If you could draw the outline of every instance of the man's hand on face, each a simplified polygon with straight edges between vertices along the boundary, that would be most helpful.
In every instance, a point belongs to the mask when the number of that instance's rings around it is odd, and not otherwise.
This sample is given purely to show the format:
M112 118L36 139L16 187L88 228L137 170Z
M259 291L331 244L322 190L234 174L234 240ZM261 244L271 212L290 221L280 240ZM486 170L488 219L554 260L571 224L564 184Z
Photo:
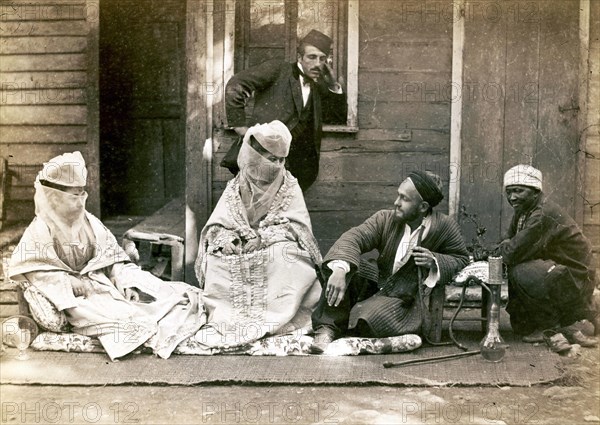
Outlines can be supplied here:
M333 271L331 275L328 280L325 291L327 300L329 306L333 306L337 307L341 302L344 297L346 290L347 286L346 281L346 272L342 269L338 267L334 267Z
M338 83L336 75L331 63L327 60L321 69L321 75L324 81L329 88L337 88L339 84Z

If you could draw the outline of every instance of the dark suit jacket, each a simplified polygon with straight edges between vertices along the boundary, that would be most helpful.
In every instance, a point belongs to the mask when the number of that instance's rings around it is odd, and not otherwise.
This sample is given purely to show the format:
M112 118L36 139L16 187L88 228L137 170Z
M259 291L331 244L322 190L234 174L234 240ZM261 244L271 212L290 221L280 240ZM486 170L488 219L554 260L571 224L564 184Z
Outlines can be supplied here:
M233 76L227 84L225 93L226 111L229 127L250 126L260 123L266 123L276 120L280 120L292 131L299 121L303 105L302 93L299 78L299 71L297 63L290 63L277 60L271 60L255 67L244 70ZM317 160L319 155L322 135L322 99L326 97L331 100L331 104L333 108L345 111L345 95L332 93L323 82L317 82L312 86L311 93L313 112L313 137ZM246 117L245 108L247 100L254 95L254 108L251 116Z

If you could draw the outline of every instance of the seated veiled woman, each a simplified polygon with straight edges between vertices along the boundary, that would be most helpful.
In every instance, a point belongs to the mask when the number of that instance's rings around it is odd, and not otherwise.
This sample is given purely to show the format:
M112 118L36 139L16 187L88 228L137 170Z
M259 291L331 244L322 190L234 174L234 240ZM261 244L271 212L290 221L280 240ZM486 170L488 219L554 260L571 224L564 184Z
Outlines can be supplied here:
M311 228L310 218L297 180L285 169L284 164L291 142L291 135L285 125L278 120L270 123L251 127L245 135L238 157L240 172L227 186L201 234L195 272L203 289L202 297L208 316L208 323L196 335L197 342L208 347L235 347L254 341L264 336L284 333L299 329L310 329L312 311L318 302L321 291L314 266L321 263L321 256Z
M9 276L15 280L29 282L59 310L64 312L75 333L97 337L111 359L115 359L131 352L143 344L163 358L168 358L179 342L195 334L206 318L199 304L199 290L184 283L162 281L131 262L114 237L97 218L85 210L87 195L85 189L87 173L84 160L79 151L58 156L46 163L36 178L34 199L36 216L25 232L13 254L9 266Z

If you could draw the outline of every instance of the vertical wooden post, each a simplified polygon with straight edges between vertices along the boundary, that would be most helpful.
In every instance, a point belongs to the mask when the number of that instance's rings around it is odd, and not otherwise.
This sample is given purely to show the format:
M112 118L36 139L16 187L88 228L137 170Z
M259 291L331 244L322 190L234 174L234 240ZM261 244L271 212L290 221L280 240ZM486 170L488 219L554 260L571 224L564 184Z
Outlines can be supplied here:
M449 166L449 214L456 219L459 209L460 199L461 157L462 151L461 147L462 115L463 83L463 61L465 30L465 20L464 16L465 6L465 0L457 0L453 12L453 30L452 53L452 90L458 90L458 98L452 95L451 110L450 149Z
M7 200L7 196L10 185L8 171L8 163L6 158L0 156L0 231L2 228L3 222L6 217L6 208L5 204Z
M223 58L224 62L223 67L223 82L225 85L234 74L234 63L235 29L235 0L225 0L225 17L224 53ZM223 85L221 92L224 99L224 94L225 86Z
M185 281L191 284L198 284L194 271L194 264L198 248L199 230L208 218L207 211L208 200L206 190L207 178L203 155L204 147L209 131L206 118L207 113L204 93L206 77L207 45L207 24L206 20L207 4L196 0L187 0L186 7L186 72L187 78L185 147L186 151L186 196L185 253Z
M578 143L576 179L576 194L578 195L575 199L575 220L583 230L586 187L586 147L588 126L593 123L588 123L588 98L589 82L591 77L589 60L590 38L590 0L580 0L579 5L579 34L580 46L578 82L579 81L578 105L580 109L578 114L577 133L579 137Z
M359 0L348 0L348 39L347 44L348 48L347 57L347 90L348 120L347 125L350 127L358 127L358 80L359 22Z
M203 156L201 164L201 172L203 177L204 183L202 187L202 220L198 222L199 229L203 227L212 212L212 171L213 149L213 109L215 98L211 91L210 96L205 89L202 95L204 104L206 127L206 132L203 150ZM206 15L206 33L205 31L206 42L205 81L209 83L207 87L213 87L215 82L214 75L215 68L214 59L214 0L205 0L206 7L208 8Z
M86 164L88 169L87 184L88 198L86 202L86 209L95 215L100 217L100 161L99 142L100 134L99 89L99 5L100 0L89 0L86 2L85 17L88 28L87 47L87 89L86 93L87 113L87 135Z

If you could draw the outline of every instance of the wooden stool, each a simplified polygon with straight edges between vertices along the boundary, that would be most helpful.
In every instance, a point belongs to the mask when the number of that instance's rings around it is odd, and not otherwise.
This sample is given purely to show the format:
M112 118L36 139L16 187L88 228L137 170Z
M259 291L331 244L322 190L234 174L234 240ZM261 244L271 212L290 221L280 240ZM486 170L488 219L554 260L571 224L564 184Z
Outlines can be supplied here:
M150 250L144 250L141 245L169 245L171 253L171 281L182 281L184 277L184 246L185 224L185 204L183 198L175 198L153 214L125 232L123 236L123 247L130 241L137 243L140 247L141 256L151 256Z
M430 301L429 308L431 316L431 331L429 336L432 342L438 342L441 340L443 319L445 321L444 310L459 308L458 304L460 299L453 302L452 304L448 302L447 297L449 288L454 287L457 291L465 291L471 287L476 288L481 291L481 297L477 300L468 299L464 301L462 308L473 309L480 309L480 315L478 318L470 317L457 317L453 320L464 321L481 321L481 328L483 333L486 332L489 295L488 291L479 285L472 285L477 281L477 277L473 276L468 278L462 283L451 282L445 285L438 284L433 289L430 295ZM503 306L508 297L506 281L501 287ZM463 272L474 265L470 263L463 271Z

